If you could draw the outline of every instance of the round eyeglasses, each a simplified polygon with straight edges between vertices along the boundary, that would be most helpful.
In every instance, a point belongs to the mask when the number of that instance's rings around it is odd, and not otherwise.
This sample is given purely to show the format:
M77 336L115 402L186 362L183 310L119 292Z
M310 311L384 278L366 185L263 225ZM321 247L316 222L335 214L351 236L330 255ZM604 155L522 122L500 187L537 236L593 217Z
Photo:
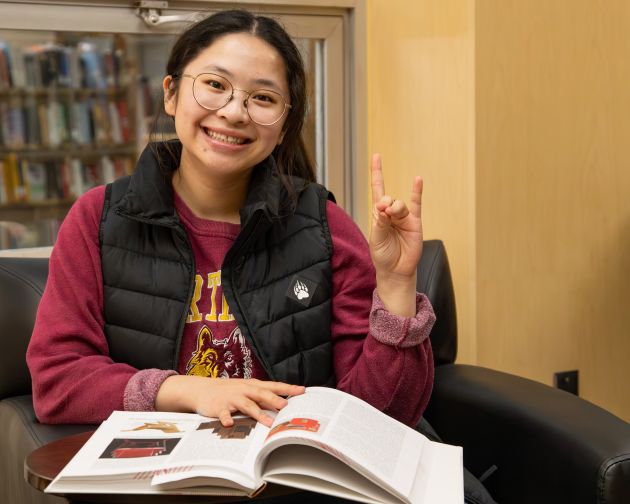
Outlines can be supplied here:
M234 87L225 77L211 73L202 73L195 76L181 73L181 77L193 78L193 96L200 106L208 110L219 110L230 102L234 96L234 91L241 91L247 95L243 103L251 120L257 124L264 126L272 125L279 121L291 106L282 95L274 91L266 89L259 89L248 92Z

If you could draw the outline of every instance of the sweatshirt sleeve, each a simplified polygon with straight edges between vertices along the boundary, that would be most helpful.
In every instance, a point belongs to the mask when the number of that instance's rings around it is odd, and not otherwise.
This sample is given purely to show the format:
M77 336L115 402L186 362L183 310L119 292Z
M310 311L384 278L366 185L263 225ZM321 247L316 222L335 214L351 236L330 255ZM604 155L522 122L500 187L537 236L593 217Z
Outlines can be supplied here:
M27 363L32 377L34 409L37 417L41 423L99 423L108 417L113 410L136 409L141 405L151 404L163 379L167 376L161 370L144 370L139 372L128 364L114 363L109 356L107 343L103 330L103 291L98 233L104 198L104 185L91 190L78 199L64 220L50 258L48 280L37 313L34 329L27 352Z
M407 425L415 425L426 407L432 390L434 370L432 350L428 336L435 320L432 308L427 298L422 293L416 296L416 317L397 316L387 311L376 292L375 271L370 257L368 244L358 227L344 211L332 202L328 202L327 213L333 244L333 283L332 328L334 366L337 379L337 388L360 398Z

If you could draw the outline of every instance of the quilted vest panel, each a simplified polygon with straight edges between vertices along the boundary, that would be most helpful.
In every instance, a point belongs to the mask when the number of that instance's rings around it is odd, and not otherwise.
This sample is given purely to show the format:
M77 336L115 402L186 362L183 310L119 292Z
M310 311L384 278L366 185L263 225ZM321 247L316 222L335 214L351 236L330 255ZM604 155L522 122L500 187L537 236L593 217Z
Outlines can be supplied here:
M252 220L253 231L251 245L243 250L233 249L227 255L222 272L222 281L228 304L238 307L233 311L241 329L245 328L249 331L255 351L272 379L301 384L335 386L332 364L331 321L332 274L331 268L332 246L326 219L326 203L328 192L320 186L311 185L301 194L296 213L285 223L279 221L266 224L263 215L258 222L255 215ZM309 290L296 293L296 288Z
M117 205L126 190L128 179L120 179L108 187L101 226L101 259L103 279L104 329L112 359L117 362L125 362L139 369L153 368L166 369L176 369L183 327L188 313L194 280L194 258L183 228L177 225L154 225L125 215Z

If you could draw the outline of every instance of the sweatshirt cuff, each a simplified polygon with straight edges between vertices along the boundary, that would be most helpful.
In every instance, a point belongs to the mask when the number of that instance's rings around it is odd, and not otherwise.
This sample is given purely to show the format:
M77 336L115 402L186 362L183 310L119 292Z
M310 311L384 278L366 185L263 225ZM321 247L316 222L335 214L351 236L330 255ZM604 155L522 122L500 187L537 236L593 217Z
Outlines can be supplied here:
M419 345L428 338L436 318L432 307L428 299L424 294L416 293L416 315L412 317L406 317L393 314L386 309L375 288L373 295L373 301L369 319L370 333L374 339L384 344L401 348L406 348Z
M132 376L128 382L124 392L124 411L155 411L155 400L158 392L164 380L170 376L178 374L173 370L147 369L139 371Z

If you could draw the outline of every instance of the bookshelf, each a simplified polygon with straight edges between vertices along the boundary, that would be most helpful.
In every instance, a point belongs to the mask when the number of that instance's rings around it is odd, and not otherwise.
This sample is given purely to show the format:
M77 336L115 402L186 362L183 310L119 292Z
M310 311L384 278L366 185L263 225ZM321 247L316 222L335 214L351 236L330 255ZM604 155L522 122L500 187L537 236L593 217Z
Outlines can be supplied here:
M144 46L132 35L105 33L84 33L0 30L0 249L53 245L62 220L76 198L92 187L109 182L131 172L139 152L146 142L148 129L154 112L155 84L143 72L142 52Z

